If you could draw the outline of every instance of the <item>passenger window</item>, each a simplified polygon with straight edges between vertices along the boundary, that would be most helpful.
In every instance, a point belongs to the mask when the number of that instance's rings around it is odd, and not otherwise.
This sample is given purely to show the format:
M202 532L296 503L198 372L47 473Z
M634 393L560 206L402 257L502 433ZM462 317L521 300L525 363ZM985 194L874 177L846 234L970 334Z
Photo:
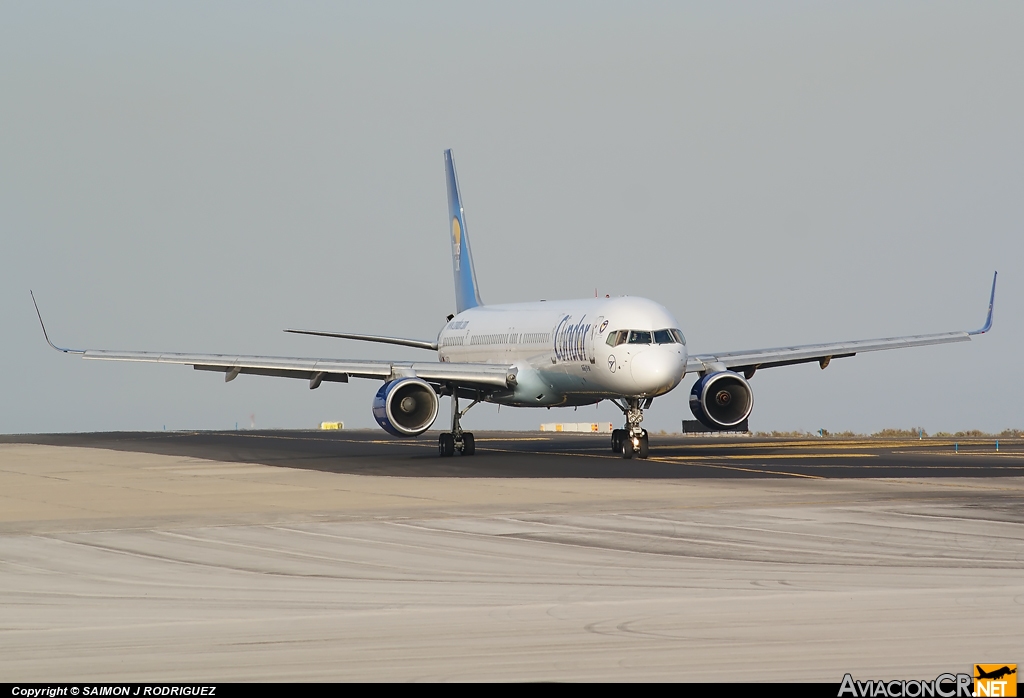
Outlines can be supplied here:
M652 333L644 331L631 331L628 342L631 344L652 344Z

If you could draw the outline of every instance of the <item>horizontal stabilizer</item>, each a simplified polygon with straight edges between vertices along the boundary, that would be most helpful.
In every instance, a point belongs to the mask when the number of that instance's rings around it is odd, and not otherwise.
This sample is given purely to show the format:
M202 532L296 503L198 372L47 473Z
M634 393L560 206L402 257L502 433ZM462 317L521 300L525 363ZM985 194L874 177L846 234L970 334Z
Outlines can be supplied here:
M437 342L382 336L348 333L344 333L308 330L286 329L285 332L290 333L364 341L381 343L432 350L437 350L438 346Z

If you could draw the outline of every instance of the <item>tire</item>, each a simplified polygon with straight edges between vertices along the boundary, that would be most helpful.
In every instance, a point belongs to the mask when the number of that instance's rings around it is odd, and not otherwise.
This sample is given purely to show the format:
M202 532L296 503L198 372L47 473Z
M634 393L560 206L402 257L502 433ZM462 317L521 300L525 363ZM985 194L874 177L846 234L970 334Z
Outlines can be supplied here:
M645 430L640 439L638 454L639 459L647 459L649 454L649 444L648 437Z
M463 435L463 444L462 455L467 456L471 456L475 454L475 440L472 433L464 432Z
M439 443L439 457L450 457L454 455L454 438L452 434L448 433L444 433L439 436L438 445Z
M621 445L621 454L624 459L630 459L633 457L634 451L632 439L627 436L627 437L622 440Z
M613 429L611 437L611 444L612 452L616 454L621 454L622 444L624 438L624 430L618 429Z

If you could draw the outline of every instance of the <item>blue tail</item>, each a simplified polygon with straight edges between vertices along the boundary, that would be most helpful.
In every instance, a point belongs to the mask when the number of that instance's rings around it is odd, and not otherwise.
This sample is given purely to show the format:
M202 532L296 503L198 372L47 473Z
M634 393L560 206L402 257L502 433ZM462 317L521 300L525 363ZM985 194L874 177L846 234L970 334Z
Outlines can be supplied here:
M450 224L452 244L453 264L457 313L483 304L480 298L459 189L451 149L445 151L445 162Z

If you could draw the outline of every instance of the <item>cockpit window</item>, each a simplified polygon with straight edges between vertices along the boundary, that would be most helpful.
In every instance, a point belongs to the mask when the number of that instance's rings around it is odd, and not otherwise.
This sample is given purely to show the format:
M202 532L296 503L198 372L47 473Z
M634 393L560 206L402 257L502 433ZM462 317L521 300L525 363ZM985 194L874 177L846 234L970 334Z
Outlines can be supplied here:
M622 330L610 333L606 341L609 346L617 346L626 342L628 334L628 330Z
M656 344L669 344L676 343L685 345L685 339L680 330L676 329L664 329L655 331L654 335Z
M609 333L606 342L609 346L617 346L624 343L635 344L685 344L685 338L679 329L666 328L652 332L636 330L621 330Z

